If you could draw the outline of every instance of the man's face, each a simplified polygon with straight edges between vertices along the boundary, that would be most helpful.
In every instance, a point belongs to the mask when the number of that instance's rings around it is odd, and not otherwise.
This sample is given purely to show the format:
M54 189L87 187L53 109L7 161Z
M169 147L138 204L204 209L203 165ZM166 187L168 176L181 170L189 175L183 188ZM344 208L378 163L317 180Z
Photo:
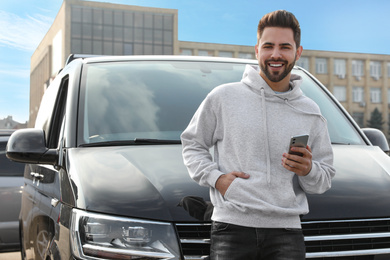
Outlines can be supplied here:
M302 52L302 47L296 48L296 46L292 29L288 28L274 27L266 27L264 30L262 35L256 48L256 56L261 69L260 74L263 78L275 83L280 82L285 79L285 80L289 81L289 77L286 78L290 73L295 63L299 58Z

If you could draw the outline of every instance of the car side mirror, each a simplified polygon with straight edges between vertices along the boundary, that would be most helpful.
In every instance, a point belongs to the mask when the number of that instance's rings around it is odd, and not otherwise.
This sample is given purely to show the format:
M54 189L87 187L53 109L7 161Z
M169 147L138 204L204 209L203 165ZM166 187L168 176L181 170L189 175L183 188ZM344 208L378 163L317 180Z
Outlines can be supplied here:
M17 162L35 164L48 164L55 165L57 161L58 154L56 149L50 149L46 147L44 131L40 129L21 129L14 132L10 137L7 144L6 153L7 158L13 161Z
M389 154L390 151L388 143L386 138L382 131L378 130L380 129L370 128L362 128L362 130L367 137L374 146L379 146L385 153Z

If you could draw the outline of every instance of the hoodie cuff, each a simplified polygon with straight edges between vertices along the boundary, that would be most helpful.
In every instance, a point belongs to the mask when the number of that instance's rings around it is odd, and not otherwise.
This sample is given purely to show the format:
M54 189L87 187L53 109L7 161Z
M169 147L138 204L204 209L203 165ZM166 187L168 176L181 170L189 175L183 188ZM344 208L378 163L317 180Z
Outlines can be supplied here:
M313 184L317 183L318 179L319 179L319 175L317 174L319 166L314 162L312 162L312 166L310 171L307 175L299 177L306 183L310 185Z
M215 188L216 181L218 180L220 176L225 174L220 171L216 169L214 170L212 170L209 174L207 181L210 186L214 188Z

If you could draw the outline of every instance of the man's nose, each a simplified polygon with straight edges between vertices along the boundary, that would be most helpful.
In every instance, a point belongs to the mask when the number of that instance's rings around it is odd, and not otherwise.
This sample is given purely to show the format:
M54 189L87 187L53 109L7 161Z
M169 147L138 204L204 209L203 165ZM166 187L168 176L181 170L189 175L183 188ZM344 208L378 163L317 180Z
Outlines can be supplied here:
M282 57L280 50L278 48L274 48L271 55L272 58L278 58Z

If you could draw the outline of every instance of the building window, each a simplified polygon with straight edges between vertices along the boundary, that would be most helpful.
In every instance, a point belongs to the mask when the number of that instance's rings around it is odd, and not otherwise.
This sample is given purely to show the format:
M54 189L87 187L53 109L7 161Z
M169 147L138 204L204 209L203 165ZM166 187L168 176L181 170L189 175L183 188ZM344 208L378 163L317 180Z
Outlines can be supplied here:
M361 103L364 102L364 88L362 87L353 87L352 90L352 94L353 102L357 103Z
M238 58L247 59L253 59L253 54L251 53L243 53L241 52L238 54Z
M326 74L328 73L327 66L327 59L325 58L316 58L316 73L319 74Z
M390 89L388 89L387 94L387 99L389 105L390 103ZM390 113L389 114L390 116ZM390 122L390 121L389 120L389 122Z
M341 102L345 102L346 100L346 87L344 86L334 86L334 88L333 93L337 100Z
M301 67L306 70L309 71L309 57L300 57L300 58L296 63L296 65Z
M77 7L73 6L72 9L71 14L71 18L72 22L82 22L82 11L81 7Z
M364 127L364 113L360 112L353 112L352 115L353 118L359 126L360 127Z
M173 43L174 39L173 30L173 21L174 15L138 11L118 10L106 9L94 7L72 5L71 10L71 53L90 54L102 55L100 54L117 55L140 54L169 55L173 55Z
M131 43L125 43L124 46L124 55L133 55L133 44Z
M192 50L190 49L181 49L180 51L180 55L192 56L193 54Z
M198 52L198 56L214 56L214 52L213 51L203 50L199 50Z
M233 56L233 52L225 51L219 51L218 55L219 57L223 57L232 58Z
M352 60L352 76L353 76L358 80L360 80L363 75L364 77L364 61L362 60Z
M334 75L338 76L339 78L344 79L346 75L346 60L344 59L334 59Z
M377 61L371 61L370 64L370 76L376 80L379 80L381 76L381 62Z
M390 79L390 62L388 62L387 65L387 75Z
M370 89L370 97L371 103L381 103L381 88L373 87L371 88Z

